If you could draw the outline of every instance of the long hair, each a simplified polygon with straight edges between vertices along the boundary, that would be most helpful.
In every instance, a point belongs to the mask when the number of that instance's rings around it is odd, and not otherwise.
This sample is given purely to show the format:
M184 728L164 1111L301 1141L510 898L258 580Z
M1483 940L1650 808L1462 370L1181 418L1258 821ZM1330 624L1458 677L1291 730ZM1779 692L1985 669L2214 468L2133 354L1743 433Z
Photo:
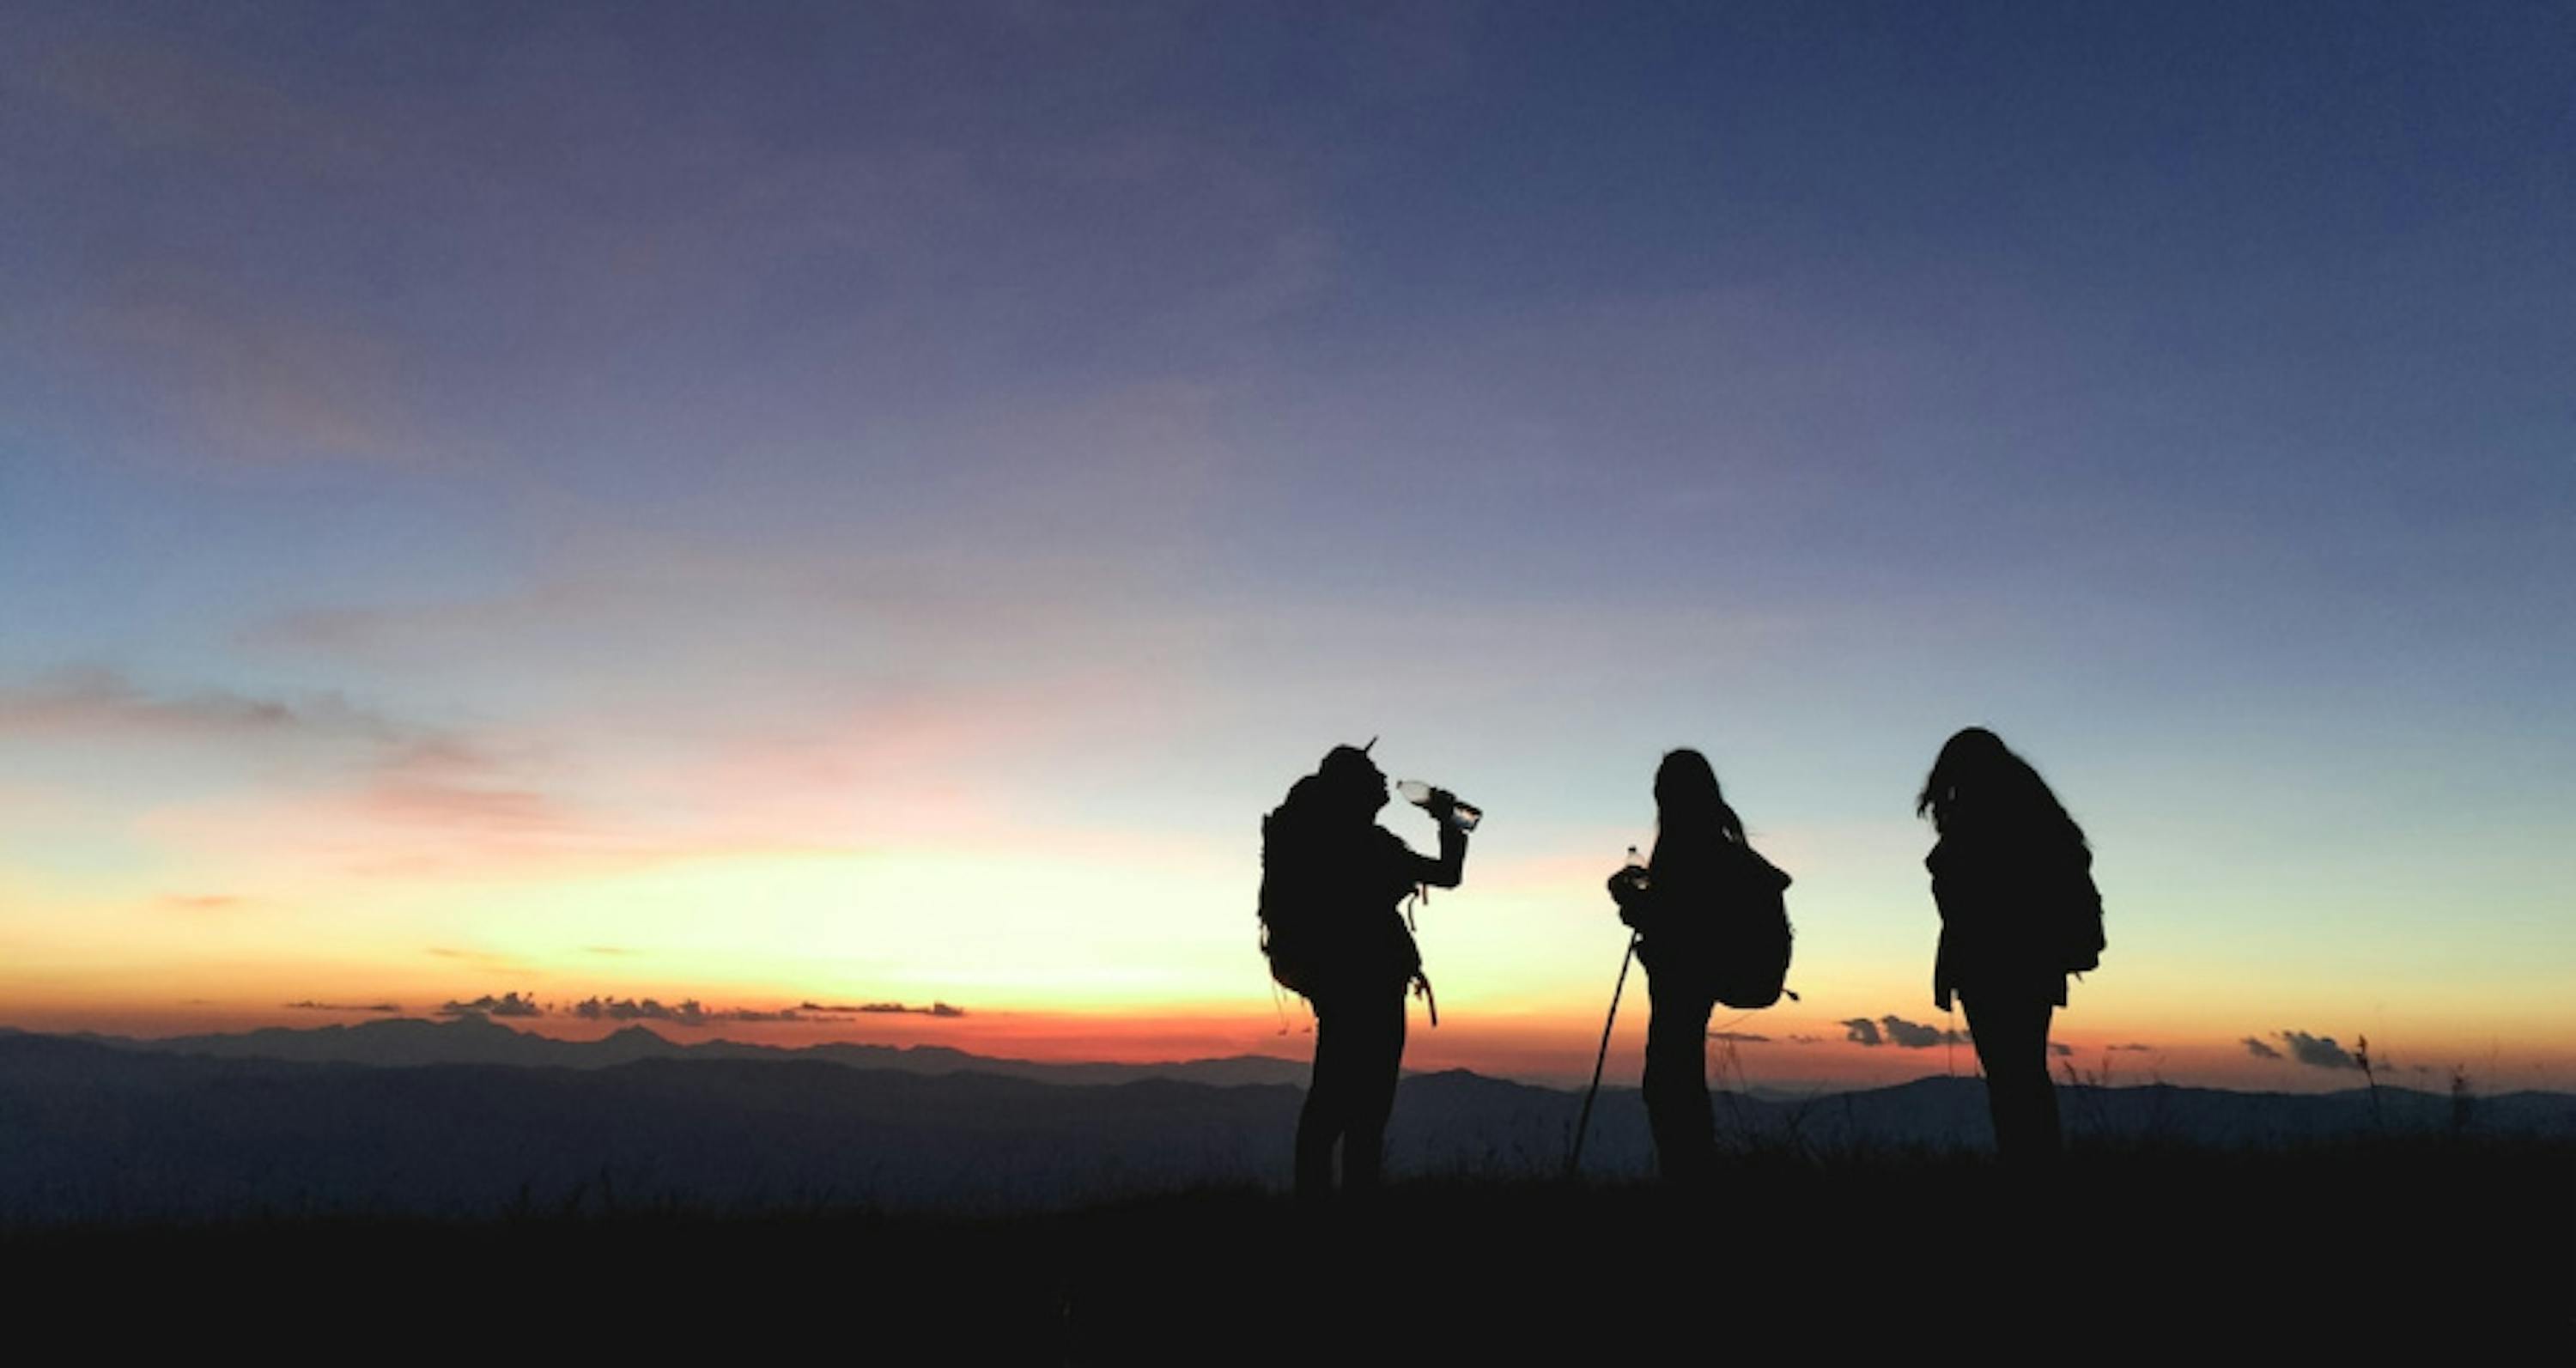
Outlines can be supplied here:
M2087 844L2084 834L2034 767L2003 744L1998 735L1983 727L1966 727L1945 742L1917 797L1916 816L1929 817L1940 835L2005 833L2041 839L2064 838L2079 846Z
M1711 845L1722 841L1744 846L1746 840L1741 819L1724 797L1711 763L1697 750L1682 747L1665 754L1654 779L1654 795L1658 810L1657 860L1663 856L1668 842L1678 841L1689 846Z

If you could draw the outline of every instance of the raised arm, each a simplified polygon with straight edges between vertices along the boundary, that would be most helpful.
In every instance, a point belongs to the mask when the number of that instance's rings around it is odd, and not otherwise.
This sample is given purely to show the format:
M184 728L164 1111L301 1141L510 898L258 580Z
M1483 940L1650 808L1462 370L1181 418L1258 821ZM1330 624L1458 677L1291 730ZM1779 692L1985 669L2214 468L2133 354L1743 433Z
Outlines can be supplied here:
M1445 790L1434 790L1427 809L1438 823L1440 853L1437 858L1420 855L1397 838L1394 843L1402 852L1403 881L1406 886L1423 885L1453 890L1462 883L1468 836L1449 817L1455 798Z
M1435 859L1415 855L1422 871L1416 882L1445 889L1455 889L1463 880L1463 867L1469 835L1444 819L1439 826L1440 855Z

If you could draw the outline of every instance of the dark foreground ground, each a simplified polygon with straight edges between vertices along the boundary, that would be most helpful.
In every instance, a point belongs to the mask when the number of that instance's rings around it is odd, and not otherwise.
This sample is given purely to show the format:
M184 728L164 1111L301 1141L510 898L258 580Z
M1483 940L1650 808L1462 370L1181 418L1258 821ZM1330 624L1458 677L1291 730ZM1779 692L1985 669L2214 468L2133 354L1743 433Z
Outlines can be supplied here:
M250 1220L185 1227L0 1231L15 1361L645 1362L1366 1363L2548 1363L2576 1362L2576 1146L2375 1142L2262 1153L2135 1149L2081 1154L2034 1191L1974 1158L1887 1154L1820 1161L1786 1155L1736 1159L1715 1194L1689 1201L1649 1187L1451 1182L1400 1184L1377 1211L1308 1222L1274 1194L1216 1190L1043 1216L964 1220L833 1210L736 1214L624 1207L601 1195L496 1221Z

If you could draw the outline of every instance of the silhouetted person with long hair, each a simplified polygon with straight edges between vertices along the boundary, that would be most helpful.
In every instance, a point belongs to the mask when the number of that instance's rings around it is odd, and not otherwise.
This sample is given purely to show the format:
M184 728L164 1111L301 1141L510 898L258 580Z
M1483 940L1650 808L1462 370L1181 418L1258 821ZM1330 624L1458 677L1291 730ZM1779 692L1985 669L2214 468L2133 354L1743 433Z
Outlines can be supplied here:
M1998 1150L2006 1163L2025 1168L2054 1163L2061 1145L2058 1105L2049 1073L2047 1040L2054 1009L2067 1003L2067 975L2096 968L2103 945L2100 899L2090 875L2091 854L2084 834L2036 771L1986 728L1967 728L1945 743L1917 799L1917 815L1930 817L1940 838L1926 860L1942 924L1934 972L1935 1005L1947 1011L1955 994L1963 1003L1977 1056L1985 1074Z
M1637 956L1649 975L1650 1012L1642 1090L1662 1176L1675 1182L1704 1180L1714 1157L1713 1115L1706 1080L1705 1040L1716 997L1720 922L1753 895L1775 896L1791 879L1749 847L1740 817L1726 800L1710 762L1697 750L1677 749L1665 755L1653 780L1659 831L1641 881L1632 867L1612 876L1609 886L1623 920L1638 930Z
M1462 879L1467 837L1451 819L1455 796L1435 789L1427 806L1440 828L1438 859L1421 856L1374 820L1390 797L1385 777L1362 748L1340 745L1327 754L1316 772L1298 781L1264 824L1263 914L1274 977L1310 1000L1317 1018L1316 1056L1295 1142L1295 1185L1301 1205L1321 1205L1333 1191L1335 1151L1340 1150L1342 1188L1353 1195L1373 1193L1380 1184L1385 1130L1391 1112L1406 1034L1406 990L1422 977L1418 950L1398 905L1420 886L1455 888Z

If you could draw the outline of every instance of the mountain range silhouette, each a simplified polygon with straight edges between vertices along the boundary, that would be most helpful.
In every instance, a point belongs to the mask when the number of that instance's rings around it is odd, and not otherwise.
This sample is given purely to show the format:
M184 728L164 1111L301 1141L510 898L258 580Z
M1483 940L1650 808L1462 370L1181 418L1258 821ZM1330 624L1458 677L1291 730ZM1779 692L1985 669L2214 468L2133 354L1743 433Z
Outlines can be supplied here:
M1279 1076L1292 1062L1257 1058L1156 1065L1062 1065L987 1059L940 1048L831 1045L793 1052L717 1041L682 1046L637 1026L593 1042L560 1042L481 1020L267 1031L144 1042L0 1033L0 1219L37 1222L207 1219L255 1211L461 1216L600 1197L735 1209L839 1203L928 1212L1039 1211L1152 1192L1279 1183L1302 1091ZM2073 1134L2132 1142L2255 1148L2374 1133L2440 1136L2457 1121L2450 1098L2390 1088L2314 1096L2151 1086L2064 1089ZM1395 1175L1523 1180L1561 1165L1580 1094L1454 1071L1407 1076L1389 1144ZM1987 1141L1980 1083L1962 1076L1795 1100L1720 1093L1721 1144L1826 1155L1890 1148L1977 1152ZM1586 1173L1624 1179L1648 1172L1652 1151L1633 1089L1606 1092L1586 1152ZM2520 1093L2477 1100L2472 1126L2483 1136L2576 1137L2576 1095Z
M139 1039L80 1032L66 1037L118 1048L215 1057L396 1066L475 1064L586 1069L607 1068L649 1059L808 1061L919 1074L974 1072L1063 1084L1110 1084L1157 1078L1225 1085L1272 1083L1303 1086L1309 1069L1307 1061L1255 1055L1163 1063L1045 1062L982 1056L940 1045L901 1046L832 1042L791 1049L719 1039L690 1043L674 1041L642 1025L630 1025L593 1041L565 1040L513 1029L479 1013L466 1013L444 1020L398 1018L307 1028L271 1027L246 1032Z

